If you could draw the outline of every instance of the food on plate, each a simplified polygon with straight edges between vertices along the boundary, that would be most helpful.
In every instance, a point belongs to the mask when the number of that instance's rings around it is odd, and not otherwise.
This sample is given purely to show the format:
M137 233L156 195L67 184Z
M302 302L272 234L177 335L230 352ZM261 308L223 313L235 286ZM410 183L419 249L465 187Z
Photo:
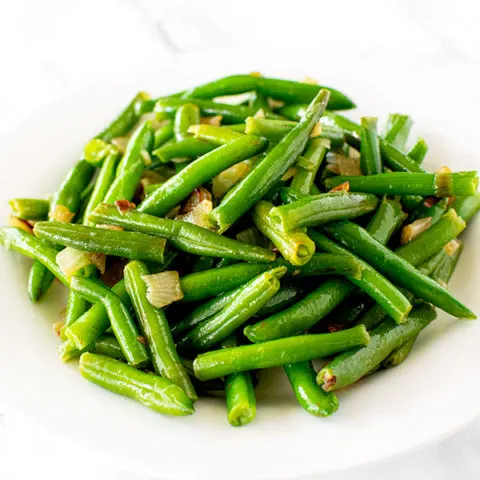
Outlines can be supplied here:
M54 330L60 337L59 356L65 362L78 360L82 376L106 389L131 398L157 412L169 415L191 415L198 397L224 395L228 422L236 427L255 420L257 370L281 366L302 409L315 416L328 417L340 407L336 392L379 370L397 366L408 358L418 336L436 318L435 307L459 319L476 319L476 315L446 288L463 249L462 233L480 208L477 171L453 172L447 167L428 173L422 164L429 147L422 137L407 147L413 121L407 114L390 114L381 132L376 117L362 117L358 123L337 112L355 108L354 102L338 90L314 84L250 74L228 76L172 95L154 99L140 91L109 126L86 143L80 157L49 199L12 198L10 226L0 228L0 244L33 260L27 288L31 302L42 300L56 278L69 291L64 318L55 322ZM323 361L317 371L312 361Z

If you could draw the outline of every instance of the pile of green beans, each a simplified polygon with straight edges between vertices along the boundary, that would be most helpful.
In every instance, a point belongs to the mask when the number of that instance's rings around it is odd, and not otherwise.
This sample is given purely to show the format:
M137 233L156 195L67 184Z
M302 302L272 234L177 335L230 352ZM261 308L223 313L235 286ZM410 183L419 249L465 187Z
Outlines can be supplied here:
M180 416L194 414L194 402L207 395L224 398L227 421L237 428L255 420L257 405L255 390L257 370L282 366L297 402L307 413L319 417L331 416L339 407L338 391L377 371L402 364L409 356L419 335L436 317L435 306L457 318L476 319L476 315L447 289L463 249L463 233L480 209L477 172L427 171L422 164L429 147L423 138L408 146L413 120L408 114L391 113L383 131L376 116L361 117L358 123L336 112L355 108L354 102L339 90L310 83L252 75L230 75L157 100L140 91L100 133L92 136L50 199L20 197L10 200L11 226L0 228L0 245L33 260L27 288L31 302L41 300L55 278L69 291L64 320L54 326L61 340L58 350L62 362L78 361L82 376L107 390L130 398L162 414ZM328 360L318 372L314 367L318 359Z

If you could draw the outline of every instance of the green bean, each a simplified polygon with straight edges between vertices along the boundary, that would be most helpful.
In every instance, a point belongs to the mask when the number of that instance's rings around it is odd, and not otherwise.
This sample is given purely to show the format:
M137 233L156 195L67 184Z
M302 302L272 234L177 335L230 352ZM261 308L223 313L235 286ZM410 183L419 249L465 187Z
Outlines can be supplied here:
M226 338L253 316L264 306L267 301L271 299L280 288L280 284L279 280L287 271L286 267L278 267L261 274L253 279L242 288L232 300L220 311L197 326L178 342L178 347L203 351L217 344Z
M149 155L153 147L154 137L154 132L150 122L148 120L136 130L129 141L124 155L117 167L115 179L108 190L104 198L105 203L113 203L118 200L132 200L141 178L143 172L145 168L145 162L144 155Z
M174 127L174 134L177 142L183 140L188 137L188 129L191 125L195 125L200 123L200 110L198 106L192 103L183 105L175 112Z
M297 230L286 232L277 224L274 222L269 214L274 205L268 202L262 200L256 204L253 210L252 218L256 226L266 237L270 239L287 261L296 266L304 265L309 262L315 252L315 244L303 231Z
M174 129L172 120L166 120L164 124L155 131L154 136L153 149L157 149L161 146L165 144L169 141L173 139L174 133Z
M191 311L177 323L172 326L172 334L176 339L203 322L208 318L211 317L219 312L231 302L243 289L243 284L241 286L233 290L223 293L200 305Z
M221 172L229 167L258 153L266 146L266 140L259 137L248 136L244 136L231 143L221 146L197 159L176 175L168 180L158 189L143 201L138 208L140 212L153 214L159 216L166 213L177 204L186 198L193 190L214 177Z
M333 188L345 182L349 183L351 191L364 192L380 195L402 195L413 194L425 196L434 196L441 197L475 195L478 184L478 179L476 170L471 172L461 172L455 173L445 172L433 174L419 173L393 172L367 176L340 176L327 178L325 182L327 188Z
M134 232L119 231L58 222L38 222L34 228L34 233L42 239L58 244L74 248L79 250L123 257L136 260L148 260L159 263L163 263L165 246L166 242L165 238Z
M94 343L93 349L93 353L106 356L112 358L120 360L126 360L118 340L112 335L103 335L97 339Z
M331 312L354 290L350 282L342 279L331 279L323 284L296 304L252 326L245 329L245 334L253 341L263 341L288 335L294 332L300 333L314 325ZM316 254L309 263L297 270L309 269L316 264L315 260L323 255ZM398 224L398 218L393 214L385 219L385 224L389 223ZM359 266L357 260L350 255L342 255L344 259L353 261ZM381 237L379 231L374 231L380 241L388 241L388 238ZM331 247L331 242L325 241L325 245ZM339 257L337 249L337 253L336 257ZM378 211L375 215L379 215Z
M442 247L455 238L465 229L466 225L465 221L458 216L455 210L451 207L437 222L421 233L413 240L395 250L396 254L403 258L408 258L409 263L416 266L421 264L430 258L434 254L439 251Z
M177 164L180 159L190 160L206 154L210 152L217 147L213 144L203 140L191 137L187 137L177 142L169 144L164 144L152 152L152 155L157 158L161 164L169 162L173 160L177 160Z
M431 274L432 278L443 286L446 287L452 275L462 250L463 245L459 242L459 246L452 255L447 254L443 248L439 253L441 254L441 259L439 263L435 268ZM392 352L382 363L382 368L389 368L397 366L405 361L411 352L418 336L415 336L408 340L403 344Z
M378 201L377 197L371 194L342 192L332 192L311 196L301 199L289 204L273 208L270 214L273 221L280 225L284 230L288 231L300 228L314 226L334 220L352 218L364 215L374 210L378 206Z
M236 427L246 425L255 419L256 413L256 402L255 391L250 372L238 372L225 377L225 396L227 411L227 418L230 424ZM235 337L230 337L222 343L222 348L228 348L235 347L237 344Z
M79 160L68 173L57 192L53 196L50 207L50 218L54 220L65 221L60 219L64 213L74 215L77 211L80 205L81 199L81 194L89 183L94 173L94 167L84 160Z
M109 318L112 329L117 339L128 362L133 365L143 365L150 359L147 351L139 339L139 334L134 322L127 308L118 296L110 289L99 281L83 277L73 276L70 283L72 289L91 303L102 302Z
M27 290L30 300L34 303L36 302L46 294L52 283L55 277L49 270L45 270L44 265L38 261L34 261L29 271L28 286Z
M68 286L69 282L59 267L56 261L57 250L50 245L21 229L13 227L4 227L0 229L0 242L6 249L11 250L38 261L56 277L63 283Z
M216 258L214 257L202 255L197 257L192 267L192 273L194 273L210 269L214 267L216 262Z
M254 245L248 245L220 235L199 226L189 223L175 220L159 218L133 210L125 213L120 213L116 207L102 204L89 217L96 223L101 223L117 225L127 230L134 230L143 234L160 235L168 239L175 248L193 254L219 257L258 262L269 262L275 260L275 253Z
M298 267L296 266L286 265L288 269L288 273L297 278L315 277L325 275L345 275L353 278L360 279L363 274L363 269L362 262L357 260L354 256L334 253L316 253L307 264ZM277 260L276 264L282 264L282 260Z
M210 144L220 146L225 144L230 143L245 135L244 133L240 133L229 128L224 126L218 126L203 124L199 125L195 125L189 128L189 132L193 134L196 139L208 142Z
M424 173L425 171L417 161L411 158L405 153L383 139L379 138L381 156L384 163L391 169L396 172Z
M317 385L316 380L316 373L312 366L311 362L305 361L306 362L291 363L284 366L284 369L296 398L300 405L309 413L315 416L325 417L334 413L338 408L338 400L335 394L330 392L326 392Z
M190 97L181 99L181 98L166 97L158 99L155 107L155 111L168 116L173 116L182 105L193 103L199 107L202 114L208 116L214 116L218 115L222 117L222 122L226 124L242 123L247 117L255 115L256 109L247 106L226 104L212 101ZM267 113L268 117L278 118L276 115Z
M77 320L88 310L90 306L89 302L72 290L70 290L68 296L65 317L65 323L62 332L63 332L66 327L73 324ZM62 337L65 335L62 333Z
M317 138L317 139L310 140L306 150L302 158L301 165L297 164L297 172L294 177L291 184L291 188L295 189L303 193L309 194L313 193L313 188L315 187L314 180L326 154L330 147L330 142L324 139Z
M184 296L181 302L195 302L221 294L231 290L244 284L257 275L271 268L270 264L252 263L240 263L224 267L211 269L196 273L191 273L180 278L181 285Z
M407 154L409 157L415 161L420 164L422 163L428 151L428 146L423 138L419 138L415 144L410 150Z
M194 371L197 378L203 381L243 371L267 368L327 357L336 353L359 346L368 345L370 338L364 326L357 326L350 329L327 334L304 335L293 337L289 337L262 343L212 351L201 354L194 360Z
M116 150L106 157L100 170L95 183L94 189L85 209L83 225L91 226L93 224L88 218L92 211L102 202L115 178L116 170L119 160L119 153Z
M198 399L192 384L176 350L166 317L162 309L154 308L147 299L147 286L142 277L150 274L147 267L139 261L128 263L124 270L126 288L141 326L142 331L146 338L153 366L157 374L171 381L182 388L194 402Z
M395 171L419 173L424 173L425 171L416 160L412 159L408 155L397 148L384 139L379 136L379 141L381 157L386 166ZM347 118L329 111L322 121L327 125L334 125L344 130L347 141L357 148L360 142L361 126Z
M80 357L82 353L89 352L100 354L112 358L114 358L125 361L125 357L117 340L113 335L103 335L97 339L94 343L82 350L78 350L70 341L66 340L58 347L57 351L62 361L66 363Z
M262 342L295 335L302 333L310 328L329 313L352 291L353 287L349 282L342 279L333 278L325 281L312 292L299 301L288 308L245 328L243 333L251 342Z
M360 323L364 325L369 331L377 326L389 316L380 305L376 304L367 311L362 317ZM429 258L426 262L422 263L418 268L419 272L429 277L442 261L445 255L445 251L442 248L438 253ZM412 302L415 298L411 293L404 291L405 295ZM408 256L403 258L411 264L414 258L409 258ZM408 253L408 251L403 253Z
M84 148L83 153L83 159L85 160L93 166L98 168L101 167L107 156L111 155L112 153L117 151L116 147L98 138L94 138L88 142Z
M414 337L436 317L435 311L429 304L423 304L413 309L406 323L398 325L390 320L385 321L371 332L371 342L364 348L358 348L342 354L336 357L324 367L320 371L317 376L317 382L326 391L334 391L345 387L354 383L374 369L395 349L399 347L410 338Z
M250 99L248 103L249 106L257 110L261 110L270 112L271 110L267 97L260 92L256 91L255 91L253 95Z
M88 185L94 173L94 167L84 160L80 160L70 169L57 192L53 196L50 204L49 219L64 222L71 222L81 206L81 197L82 193ZM43 268L34 261L33 272L30 273L29 290L29 298L38 300L43 292L45 294L54 278L47 273L47 269Z
M369 232L376 240L385 245L391 237L404 221L406 216L402 209L400 202L397 200L392 200L384 197L380 203L378 208L368 225L367 229Z
M401 200L404 207L409 211L411 211L417 208L423 203L424 199L422 196L416 195L405 195L404 197L403 195Z
M258 201L268 193L271 189L282 177L289 168L294 164L306 145L310 132L323 113L329 97L328 91L322 90L311 104L303 120L284 137L266 156L262 161L255 166L253 170L236 185L216 208L210 213L210 217L217 227L220 233L226 230Z
M113 138L125 136L133 128L140 118L141 115L152 110L153 104L150 100L150 96L144 92L139 92L134 98L116 118L100 133L96 137L107 142L111 141Z
M276 294L257 312L257 316L261 316L270 315L283 310L293 304L300 300L305 294L305 288L295 284L290 285L282 286Z
M391 368L397 366L405 361L411 352L418 336L414 336L405 342L393 351L382 361L381 366L383 368Z
M410 116L396 113L394 114L389 114L388 118L386 131L384 139L398 149L403 150L407 141L413 123Z
M456 317L473 319L477 316L434 281L421 273L405 259L392 252L374 239L361 227L350 222L341 221L324 227L331 236L345 246L352 252L360 256L397 284L411 292L417 297L429 302Z
M457 212L459 216L465 220L465 222L470 222L471 220L480 209L480 193L473 194L475 195L461 197L456 199L452 206Z
M95 304L88 310L77 320L72 324L66 327L63 332L65 336L72 345L79 350L83 350L95 342L110 326L110 321L106 310L101 302ZM121 301L128 309L130 306L130 299L127 293L124 280L120 280L117 284L113 286L111 290Z
M35 220L35 221L47 219L50 206L49 200L26 198L16 198L8 201L12 212L12 215L23 220Z
M450 255L443 250L445 254L443 259L433 272L431 276L435 281L446 288L456 266L458 262L461 253L463 249L463 243L459 242L458 246L454 252Z
M278 142L299 123L295 121L283 120L275 120L252 117L247 117L245 125L245 133L264 137L273 142ZM322 126L320 133L314 137L329 140L332 148L338 148L344 144L344 136L343 131L336 127L326 126Z
M364 175L373 175L381 173L383 171L382 162L380 154L379 143L377 135L377 118L373 117L361 117L361 146L360 150L361 154L360 161L360 166Z
M259 76L245 75L231 75L196 87L186 93L186 95L199 98L212 98L220 96L242 93L255 90L268 97L272 97L290 103L306 103L311 102L316 95L323 89L330 91L330 99L328 105L329 110L342 110L355 108L355 104L347 97L337 90L331 88L313 84Z
M140 371L120 361L104 356L91 353L84 353L80 358L80 371L83 376L94 383L113 392L133 399L159 413L177 416L191 415L194 411L192 403L182 389L166 379Z
M305 114L308 105L304 104L290 104L279 108L277 111L279 114L291 121L300 121Z
M403 294L386 278L368 264L355 255L318 232L313 231L309 231L309 233L319 249L326 252L338 254L351 255L359 262L362 267L362 272L361 279L351 275L346 276L352 283L364 291L383 307L394 320L396 323L403 323L406 319L411 308L411 304Z
M438 201L432 205L427 204L424 202L411 212L408 218L410 224L411 223L419 219L431 218L431 225L432 225L439 221L442 216L445 212L448 206L449 202L449 198L445 197Z

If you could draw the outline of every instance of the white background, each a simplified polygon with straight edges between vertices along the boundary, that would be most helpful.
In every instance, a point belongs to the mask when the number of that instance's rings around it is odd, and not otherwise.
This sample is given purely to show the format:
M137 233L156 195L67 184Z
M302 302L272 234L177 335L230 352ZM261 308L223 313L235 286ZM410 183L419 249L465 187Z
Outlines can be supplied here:
M477 71L480 86L480 37L476 1L401 0L395 1L280 1L244 0L240 2L201 0L87 0L74 2L67 0L0 0L0 135L5 135L32 111L56 98L127 66L133 68L145 60L168 67L169 60L174 56L220 46L249 45L253 48L286 45L318 45L318 57L311 61L322 63L322 49L335 49L344 59L348 69L349 59L364 55L397 58L400 69L404 58L415 59L415 65L431 63L450 72L458 65L468 65ZM133 472L120 472L112 465L95 464L72 446L38 428L21 414L2 404L2 388L0 384L0 479L10 480L35 478L55 480L66 477L72 480L87 477L92 480L147 480ZM438 480L460 478L467 480L480 477L480 420L461 433L427 449L377 465L329 476L330 480L401 479L406 477Z

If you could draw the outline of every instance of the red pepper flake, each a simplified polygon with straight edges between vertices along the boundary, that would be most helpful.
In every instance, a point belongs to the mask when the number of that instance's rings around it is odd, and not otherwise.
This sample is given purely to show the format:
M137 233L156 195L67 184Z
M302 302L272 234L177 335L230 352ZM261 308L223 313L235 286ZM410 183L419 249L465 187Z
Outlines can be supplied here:
M329 324L327 328L330 333L332 333L343 330L344 328L344 326L340 324Z
M440 198L435 197L433 196L429 196L431 197L426 197L423 203L426 208L429 208L439 202Z
M124 200L119 200L115 201L115 205L120 213L123 214L127 213L132 210L136 208L136 205L132 202L122 199Z

